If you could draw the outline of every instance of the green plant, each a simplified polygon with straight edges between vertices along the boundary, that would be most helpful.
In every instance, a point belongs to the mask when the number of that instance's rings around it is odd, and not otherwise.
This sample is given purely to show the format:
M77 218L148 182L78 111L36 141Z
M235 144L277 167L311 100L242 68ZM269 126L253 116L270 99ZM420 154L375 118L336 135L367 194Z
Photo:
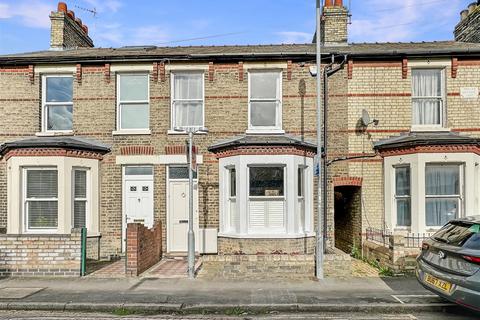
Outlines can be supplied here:
M126 308L121 307L112 311L112 314L119 316L125 316L135 314L135 312Z
M394 273L392 269L386 266L379 266L379 273L381 276L385 276L390 277L394 276Z
M353 258L362 260L362 256L361 251L359 247L355 245L352 245L350 254Z
M229 316L238 316L243 315L247 313L243 308L239 307L232 307L234 308L230 308L226 310L225 309L225 314Z

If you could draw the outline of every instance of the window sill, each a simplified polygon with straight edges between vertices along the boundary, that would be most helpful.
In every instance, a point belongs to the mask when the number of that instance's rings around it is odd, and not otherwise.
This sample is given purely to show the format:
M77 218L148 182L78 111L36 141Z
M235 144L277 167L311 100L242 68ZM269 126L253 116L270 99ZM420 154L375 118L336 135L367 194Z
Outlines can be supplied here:
M223 233L219 232L218 237L234 238L239 239L295 239L313 237L316 235L312 232L302 233L287 234L283 233L273 234L241 234Z
M65 131L53 131L39 132L35 133L35 136L41 137L58 136L70 136L74 135L74 134L73 130L67 130Z
M436 126L430 126L424 125L426 126L419 125L415 125L411 127L411 132L448 132L451 130L448 128Z
M171 129L167 131L168 136L169 135L187 135L189 134L185 131L179 131L171 130ZM209 133L205 131L199 131L194 134L195 135L205 135Z
M280 129L249 129L244 133L249 134L264 134L262 135L269 134L276 134L280 135L281 134L285 134L285 131Z
M149 129L140 129L138 130L120 130L112 131L112 135L114 136L129 135L151 135L151 130Z

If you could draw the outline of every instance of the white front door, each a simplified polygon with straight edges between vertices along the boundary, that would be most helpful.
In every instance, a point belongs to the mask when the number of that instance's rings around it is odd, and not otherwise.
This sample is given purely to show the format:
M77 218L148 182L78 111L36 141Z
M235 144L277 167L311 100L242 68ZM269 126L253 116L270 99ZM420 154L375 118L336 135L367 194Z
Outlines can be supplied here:
M122 235L122 251L125 251L126 228L128 223L142 223L149 228L152 228L154 223L153 174L153 167L149 166L131 166L127 167L124 167L123 178L123 212Z
M126 205L125 210L127 224L130 223L142 223L149 228L153 228L153 181L141 180L126 180L125 185Z
M186 252L188 247L188 239L189 205L189 183L183 176L175 175L176 178L181 177L182 179L169 179L168 186L169 197L168 212L167 248L168 252ZM198 188L197 181L194 181L194 231L195 235L196 251L198 251L199 236L198 231Z

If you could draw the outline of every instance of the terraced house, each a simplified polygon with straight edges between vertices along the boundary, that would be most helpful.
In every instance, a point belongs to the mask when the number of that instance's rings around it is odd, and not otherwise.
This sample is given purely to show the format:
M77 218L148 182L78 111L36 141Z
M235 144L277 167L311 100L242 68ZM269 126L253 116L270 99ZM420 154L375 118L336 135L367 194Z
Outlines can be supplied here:
M162 258L185 254L187 247L188 202L188 171L185 147L186 133L177 129L185 126L208 127L208 131L195 134L195 160L198 167L194 187L196 248L199 256L199 276L245 278L269 275L273 277L313 277L316 207L314 165L316 128L315 79L311 74L315 59L314 44L230 46L94 48L87 29L62 2L52 14L50 50L0 56L0 155L0 224L5 234L0 235L0 268L2 274L41 275L47 274L78 275L82 245L77 227L88 228L87 254L90 259L127 255L126 271L138 275ZM354 249L396 270L408 268L408 256L417 253L418 234L431 232L453 217L473 214L479 210L480 155L479 130L480 45L475 21L480 9L475 3L463 12L453 41L410 43L348 43L348 11L341 1L325 1L322 36L325 67L340 69L328 78L327 143L326 163L328 170L326 224L328 248L325 264L329 275L348 273L348 254Z

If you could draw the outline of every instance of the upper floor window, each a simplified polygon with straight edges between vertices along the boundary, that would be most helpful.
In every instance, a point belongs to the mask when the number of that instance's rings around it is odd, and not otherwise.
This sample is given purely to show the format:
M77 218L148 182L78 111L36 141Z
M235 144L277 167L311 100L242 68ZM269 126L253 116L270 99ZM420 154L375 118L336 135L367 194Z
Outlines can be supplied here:
M172 74L172 117L171 121L172 125L172 129L186 127L204 127L204 75L200 72L178 72Z
M73 77L68 75L47 75L42 78L42 131L70 131L73 127Z
M282 130L282 103L281 99L282 95L281 84L282 73L279 71L254 71L249 73L249 130Z
M423 126L440 127L444 125L445 103L444 73L443 69L412 69L412 90L413 112L413 126Z
M118 130L149 130L149 116L150 112L149 103L149 74L119 74L117 78L117 126Z

